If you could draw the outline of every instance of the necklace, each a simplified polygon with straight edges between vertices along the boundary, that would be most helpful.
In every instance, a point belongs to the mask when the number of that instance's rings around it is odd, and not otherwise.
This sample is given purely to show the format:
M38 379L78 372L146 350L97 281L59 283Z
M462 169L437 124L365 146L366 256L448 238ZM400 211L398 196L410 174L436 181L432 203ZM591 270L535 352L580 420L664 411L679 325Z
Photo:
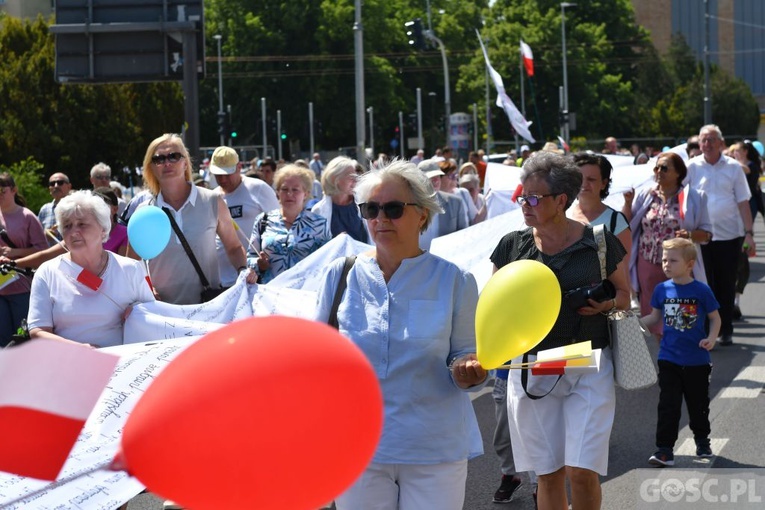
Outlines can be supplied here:
M103 262L102 263L102 268L98 274L97 276L99 277L99 278L103 276L108 266L109 259L108 254L104 251L102 255Z

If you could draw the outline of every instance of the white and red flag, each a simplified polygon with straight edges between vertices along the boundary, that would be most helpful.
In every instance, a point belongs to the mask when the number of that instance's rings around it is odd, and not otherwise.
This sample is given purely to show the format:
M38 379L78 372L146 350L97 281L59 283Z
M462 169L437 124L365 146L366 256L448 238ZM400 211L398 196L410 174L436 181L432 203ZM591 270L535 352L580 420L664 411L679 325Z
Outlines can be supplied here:
M531 48L522 40L520 40L520 48L524 66L527 74L530 78L534 75L534 71L533 54Z
M492 67L485 47L478 31L476 30L480 45L485 59L485 63L498 94L496 104L504 110L509 119L511 124L517 133L529 142L533 143L536 141L531 134L529 128L532 123L526 120L506 92L501 75Z
M85 423L112 375L119 357L80 345L45 339L35 339L16 347L0 351L0 470L18 475L52 481L56 479Z

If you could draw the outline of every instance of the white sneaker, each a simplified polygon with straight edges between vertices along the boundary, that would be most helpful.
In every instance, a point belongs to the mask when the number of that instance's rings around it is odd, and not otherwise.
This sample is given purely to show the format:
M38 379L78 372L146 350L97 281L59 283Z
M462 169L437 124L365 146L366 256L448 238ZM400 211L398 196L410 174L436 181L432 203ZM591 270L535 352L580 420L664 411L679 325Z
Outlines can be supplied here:
M184 510L184 507L181 506L174 502L170 500L166 500L163 504L163 510Z

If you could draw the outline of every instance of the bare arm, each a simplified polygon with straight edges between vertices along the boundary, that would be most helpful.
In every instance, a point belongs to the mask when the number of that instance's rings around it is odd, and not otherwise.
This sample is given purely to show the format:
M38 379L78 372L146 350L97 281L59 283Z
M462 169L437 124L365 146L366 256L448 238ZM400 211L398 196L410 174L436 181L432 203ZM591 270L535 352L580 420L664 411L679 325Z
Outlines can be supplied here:
M650 328L654 326L660 322L662 318L660 309L652 308L651 313L640 318L640 320L643 324L646 329Z
M718 309L708 314L709 322L709 335L699 343L699 346L707 350L711 350L715 345L716 339L719 334L720 329L721 325L721 319Z
M30 336L31 340L44 338L82 346L85 347L96 347L89 344L85 344L78 342L73 341L65 338L53 333L53 328L47 327L39 327L37 328L32 328L30 331Z
M229 210L222 198L218 197L218 219L216 232L220 238L230 262L235 269L238 269L247 266L246 255L245 251L237 237Z
M750 256L754 256L756 253L756 247L753 235L753 221L748 201L742 201L737 204L746 231L745 238L745 243L747 243L749 247L747 252Z

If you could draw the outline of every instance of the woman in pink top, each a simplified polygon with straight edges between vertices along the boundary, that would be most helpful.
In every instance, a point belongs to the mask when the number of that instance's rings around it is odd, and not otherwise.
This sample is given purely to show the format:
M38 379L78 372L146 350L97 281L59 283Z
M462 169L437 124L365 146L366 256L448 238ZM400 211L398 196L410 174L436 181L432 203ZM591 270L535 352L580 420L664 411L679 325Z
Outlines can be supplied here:
M25 207L26 203L22 196L18 194L14 179L7 173L1 173L0 178L0 255L12 259L25 256L48 247L42 226L34 213ZM29 306L30 288L30 283L23 277L0 288L0 347L7 345L23 319L27 316Z
M110 208L111 212L111 228L108 239L103 244L104 249L123 256L127 256L128 239L126 226L117 222L118 198L115 192L109 187L99 187L94 190L95 194L100 196Z

